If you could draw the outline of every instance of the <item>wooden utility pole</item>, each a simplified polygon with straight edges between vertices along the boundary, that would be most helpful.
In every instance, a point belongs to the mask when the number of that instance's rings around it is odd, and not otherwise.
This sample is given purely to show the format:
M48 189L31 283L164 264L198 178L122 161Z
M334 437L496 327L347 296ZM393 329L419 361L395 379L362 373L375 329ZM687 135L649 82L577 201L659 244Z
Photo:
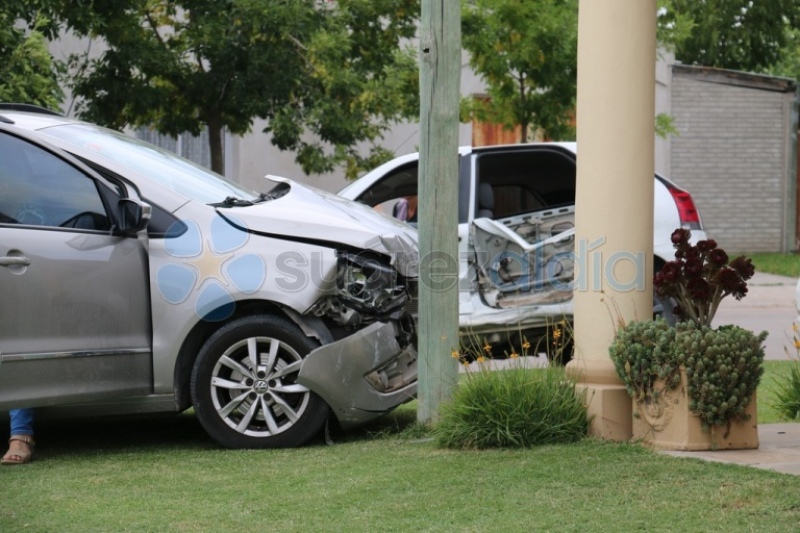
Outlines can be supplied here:
M458 163L458 140L461 56L460 2L453 0L422 0L420 36L420 94L421 98L420 131L419 199L420 279L418 422L429 423L437 420L440 404L450 396L450 392L457 379L457 361L451 357L452 350L459 350L458 327L458 253L457 249Z

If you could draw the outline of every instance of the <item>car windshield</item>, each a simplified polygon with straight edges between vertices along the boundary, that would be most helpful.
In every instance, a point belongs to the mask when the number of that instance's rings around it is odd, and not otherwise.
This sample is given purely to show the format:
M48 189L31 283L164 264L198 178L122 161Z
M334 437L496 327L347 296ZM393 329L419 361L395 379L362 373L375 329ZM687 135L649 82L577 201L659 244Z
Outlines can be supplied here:
M39 131L98 154L108 158L146 177L175 192L199 202L208 203L224 202L228 197L248 201L255 201L259 199L259 194L240 186L209 170L168 151L153 145L115 131L87 124L69 124L46 128Z

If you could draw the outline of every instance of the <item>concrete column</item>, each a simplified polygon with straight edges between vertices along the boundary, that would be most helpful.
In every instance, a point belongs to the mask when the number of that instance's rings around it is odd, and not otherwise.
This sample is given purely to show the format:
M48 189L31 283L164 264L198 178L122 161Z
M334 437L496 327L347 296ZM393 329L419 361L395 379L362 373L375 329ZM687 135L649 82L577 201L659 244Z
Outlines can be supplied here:
M610 440L628 440L631 436L631 402L610 361L608 349L619 323L652 318L652 282L653 226L656 0L580 0L578 52L577 132L578 152L576 207L576 286L574 298L575 358L567 368L579 378L579 389L586 392L590 415L593 419L590 433Z

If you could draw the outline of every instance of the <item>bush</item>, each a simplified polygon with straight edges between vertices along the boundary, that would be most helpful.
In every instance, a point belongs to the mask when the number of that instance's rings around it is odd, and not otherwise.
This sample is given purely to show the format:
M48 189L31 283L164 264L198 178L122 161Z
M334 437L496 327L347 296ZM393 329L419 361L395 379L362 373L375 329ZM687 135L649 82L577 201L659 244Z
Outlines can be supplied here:
M583 438L588 432L587 412L582 398L576 394L574 381L567 379L564 368L528 369L520 367L517 360L512 360L512 367L507 370L491 370L485 365L481 365L478 371L469 372L454 390L452 400L442 406L439 423L433 429L435 441L440 447L467 449L518 447L528 447L545 444L574 442Z
M775 393L774 407L780 416L788 420L800 421L800 362L795 361L793 366L789 374L776 379L778 387Z
M794 363L789 374L776 378L777 388L773 407L782 417L788 420L793 420L800 421L800 335L798 332L798 325L796 322L793 326L794 332L793 345L793 350L796 354L792 357ZM791 353L787 349L787 354Z

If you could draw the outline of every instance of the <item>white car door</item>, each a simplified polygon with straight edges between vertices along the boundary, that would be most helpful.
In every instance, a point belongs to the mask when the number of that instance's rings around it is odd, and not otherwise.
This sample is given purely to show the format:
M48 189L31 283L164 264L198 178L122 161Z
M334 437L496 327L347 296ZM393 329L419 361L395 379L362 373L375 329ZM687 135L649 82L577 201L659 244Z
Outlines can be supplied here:
M72 403L104 397L144 393L151 390L150 310L146 242L142 237L122 235L115 230L117 202L123 192L122 186L105 181L68 157L45 149L24 137L0 129L0 303L0 409Z

